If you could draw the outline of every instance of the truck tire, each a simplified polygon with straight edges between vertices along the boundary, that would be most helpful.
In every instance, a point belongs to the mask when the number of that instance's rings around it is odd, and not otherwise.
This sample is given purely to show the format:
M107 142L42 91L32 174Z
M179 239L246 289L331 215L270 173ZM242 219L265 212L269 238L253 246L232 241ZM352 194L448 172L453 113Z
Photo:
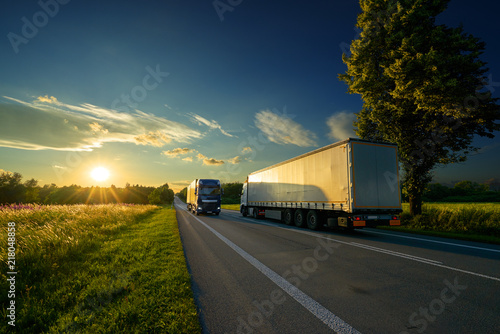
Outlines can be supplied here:
M287 225L292 225L293 221L294 221L294 217L293 212L291 209L286 209L284 212L283 218L283 222Z
M258 210L258 208L253 208L252 213L252 217L255 219L259 219Z
M310 210L307 215L307 225L309 229L314 230L318 230L321 226L321 225L318 219L318 215L316 211L314 210Z
M305 223L306 219L305 218L304 211L301 209L297 209L295 212L294 216L294 220L295 226L299 227L303 227Z
M247 217L248 213L248 211L246 207L244 205L241 209L241 212L243 217Z

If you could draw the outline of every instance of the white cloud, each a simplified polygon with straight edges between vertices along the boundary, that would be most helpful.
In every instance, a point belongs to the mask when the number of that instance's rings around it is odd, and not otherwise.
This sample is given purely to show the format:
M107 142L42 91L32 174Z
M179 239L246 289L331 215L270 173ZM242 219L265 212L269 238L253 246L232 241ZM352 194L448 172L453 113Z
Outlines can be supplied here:
M243 148L241 152L243 154L249 153L253 151L251 147L247 146L248 147L243 147Z
M356 118L355 114L344 111L342 111L327 118L326 122L330 130L328 137L333 140L341 140L346 139L350 137L356 137L353 127L353 123Z
M196 152L196 150L195 149L183 148L176 148L176 149L165 151L161 153L163 154L170 157L177 157L178 155L182 155L194 152Z
M241 158L238 156L235 157L230 159L228 159L228 161L229 163L234 164L239 164L241 162Z
M103 128L103 126L96 122L92 122L94 123L90 123L89 126L94 134L100 133L105 134L109 133L108 132L108 130Z
M53 103L56 104L60 102L54 96L50 96L46 95L45 96L41 96L37 97L37 100L41 102L49 103Z
M150 131L150 132L146 134L142 134L135 137L134 138L136 144L141 145L149 145L157 147L161 147L170 142L171 140L169 137L160 131Z
M303 126L296 122L286 115L279 115L269 110L264 110L255 115L255 126L264 133L270 141L279 144L293 144L302 147L315 146L317 145L316 141L317 137L314 133L302 127Z
M217 129L221 131L221 133L229 137L234 137L236 136L230 134L223 129L222 128L215 120L210 121L203 117L199 115L192 113L187 114L191 117L191 120L199 125L203 125L207 126L212 129Z
M137 110L131 113L127 113L100 107L89 104L73 105L62 103L52 96L39 97L32 102L27 102L4 96L10 103L0 102L0 146L30 150L41 150L46 149L68 151L82 151L100 147L107 142L123 142L160 147L172 141L181 142L190 142L194 139L202 138L204 134L180 123Z
M224 164L225 163L223 160L219 160L214 158L209 158L204 155L200 153L197 156L198 160L202 160L203 161L203 165L212 165L219 166Z

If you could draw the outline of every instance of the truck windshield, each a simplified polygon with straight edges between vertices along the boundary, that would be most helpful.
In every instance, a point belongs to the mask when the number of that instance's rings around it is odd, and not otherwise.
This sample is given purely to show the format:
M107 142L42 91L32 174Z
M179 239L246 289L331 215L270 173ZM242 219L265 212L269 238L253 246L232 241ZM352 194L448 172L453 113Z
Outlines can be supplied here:
M199 195L219 195L220 193L220 188L218 187L200 187L199 190Z

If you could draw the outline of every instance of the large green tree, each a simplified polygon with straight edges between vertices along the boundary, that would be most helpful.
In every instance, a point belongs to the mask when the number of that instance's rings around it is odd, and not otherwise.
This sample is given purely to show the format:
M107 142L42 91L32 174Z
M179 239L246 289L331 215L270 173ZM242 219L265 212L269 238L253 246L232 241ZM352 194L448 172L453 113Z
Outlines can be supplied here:
M495 130L499 130L500 109L490 92L492 77L487 75L486 63L478 59L485 48L485 44L477 38L464 32L462 27L454 28L436 24L435 17L446 9L449 0L360 0L362 12L358 15L357 26L360 30L359 37L350 44L350 54L343 54L343 60L347 67L347 72L338 77L348 85L348 92L360 94L364 104L354 123L357 135L364 139L392 141L398 144L401 163L404 171L404 186L408 194L411 214L421 214L422 195L426 185L432 180L432 171L437 165L465 161L469 153L478 149L471 144L475 135L493 138Z

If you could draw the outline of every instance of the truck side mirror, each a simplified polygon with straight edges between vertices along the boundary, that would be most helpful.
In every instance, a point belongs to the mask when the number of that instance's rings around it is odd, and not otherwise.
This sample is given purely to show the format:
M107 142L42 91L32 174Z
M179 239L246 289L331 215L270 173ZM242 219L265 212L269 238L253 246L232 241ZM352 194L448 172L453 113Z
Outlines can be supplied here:
M225 189L221 188L221 195L224 195L224 190Z
M194 194L197 195L197 189L195 188Z

